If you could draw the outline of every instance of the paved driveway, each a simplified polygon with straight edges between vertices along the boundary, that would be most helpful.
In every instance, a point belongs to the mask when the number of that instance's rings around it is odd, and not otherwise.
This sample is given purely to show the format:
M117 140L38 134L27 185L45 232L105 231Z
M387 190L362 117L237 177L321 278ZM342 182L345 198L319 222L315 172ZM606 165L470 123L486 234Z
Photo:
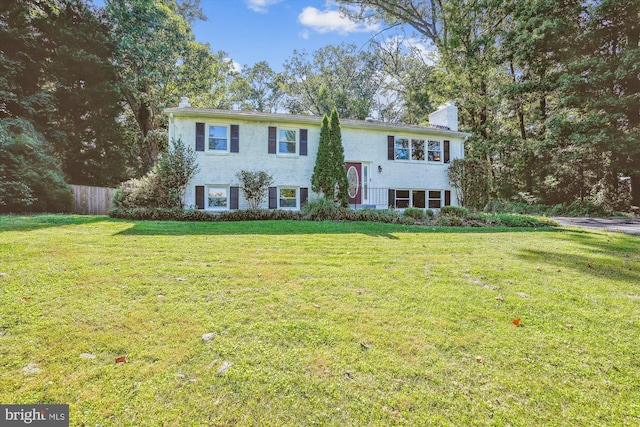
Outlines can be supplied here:
M574 226L592 229L599 229L636 235L640 236L640 218L584 218L580 217L576 218L564 217L553 217L557 222L564 226Z

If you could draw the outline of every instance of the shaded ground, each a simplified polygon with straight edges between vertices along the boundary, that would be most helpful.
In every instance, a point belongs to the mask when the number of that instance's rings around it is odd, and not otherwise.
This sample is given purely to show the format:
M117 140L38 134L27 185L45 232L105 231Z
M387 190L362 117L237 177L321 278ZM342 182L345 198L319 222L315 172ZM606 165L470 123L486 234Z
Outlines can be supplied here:
M598 229L619 232L636 235L640 235L640 218L588 218L554 217L553 219L564 226L574 226L592 229Z

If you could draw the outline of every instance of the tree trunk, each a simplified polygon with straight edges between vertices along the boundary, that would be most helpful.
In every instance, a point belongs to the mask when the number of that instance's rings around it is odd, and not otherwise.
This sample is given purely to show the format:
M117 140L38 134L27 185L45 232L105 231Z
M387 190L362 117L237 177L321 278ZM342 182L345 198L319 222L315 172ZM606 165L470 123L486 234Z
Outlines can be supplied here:
M159 154L159 142L156 135L152 132L155 130L154 115L151 107L148 103L142 102L135 114L139 126L143 137L142 146L142 151L141 156L145 169L149 169L154 166L157 161Z

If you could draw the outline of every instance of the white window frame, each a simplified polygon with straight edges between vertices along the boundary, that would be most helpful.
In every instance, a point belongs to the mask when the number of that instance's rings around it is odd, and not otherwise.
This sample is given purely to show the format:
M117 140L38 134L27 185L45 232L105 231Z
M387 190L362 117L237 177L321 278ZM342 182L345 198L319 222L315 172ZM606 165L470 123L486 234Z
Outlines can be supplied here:
M289 210L299 210L300 202L300 194L299 187L283 186L281 187L277 187L277 203L278 209ZM295 206L281 206L282 193L280 193L284 190L293 190L295 194Z
M395 207L398 209L405 209L411 207L411 200L412 190L403 188L401 189L395 189ZM398 202L399 200L407 202L407 206L402 207L398 207ZM400 192L408 192L407 197L399 197L398 194Z
M205 210L220 211L229 210L230 196L230 187L227 185L209 184L205 186ZM211 189L224 189L226 196L226 204L223 206L213 206L213 207L209 205L209 193Z
M395 205L397 209L404 209L417 207L415 206L414 195L415 192L425 192L425 207L419 208L417 209L426 209L428 202L428 190L423 189L409 188L411 189L403 188L396 188L395 191ZM404 197L398 198L398 191L404 191L408 192L408 197ZM398 200L407 201L408 206L404 207L398 207Z
M230 135L231 134L230 125L221 124L217 123L207 123L206 127L205 142L205 153L212 154L226 154L230 153L231 138ZM213 127L226 128L226 150L211 149L209 145L210 133L210 129Z
M399 161L411 161L411 142L410 138L402 137L394 137L394 160ZM407 158L398 158L398 150L407 151ZM407 147L405 148L401 146L399 148L398 144L402 142L407 142Z
M394 139L394 160L404 162L411 162L422 163L427 161L427 157L428 153L427 150L429 141L427 139L418 137L396 136ZM414 157L417 150L414 150L414 145L419 141L423 143L423 159L415 159ZM398 150L407 151L407 158L398 158ZM398 144L401 141L407 141L407 148L399 147ZM440 143L442 147L442 143L440 142Z
M442 208L444 204L443 195L444 191L440 190L430 189L431 190L427 190L426 199L427 208L432 209L440 209ZM434 198L431 197L431 192L437 192L439 193L439 197L438 199ZM433 207L431 206L431 202L437 200L438 200L439 206L437 207Z
M276 151L277 155L289 157L295 157L299 156L300 147L299 146L299 130L288 128L282 127L276 127ZM282 152L280 149L281 140L280 137L281 132L294 132L295 136L295 153L286 152ZM287 141L282 141L285 142Z
M426 140L426 144L425 149L426 160L431 163L443 163L443 154L444 145L443 141L439 140ZM439 152L439 156L438 160L430 160L430 152L437 152L435 151ZM439 149L437 150L429 150L429 143L438 143L439 145Z
M410 157L411 161L416 162L424 162L426 159L427 150L426 152L427 145L427 141L425 139L417 138L412 138L410 141ZM421 142L423 146L422 151L422 159L416 159L414 158L416 151L415 149L414 151L414 142L418 142L419 141Z
M428 190L422 189L411 189L411 195L410 193L411 199L411 207L417 208L420 209L425 209L427 208L428 200L427 195L428 197ZM419 207L415 206L415 202L414 193L416 193L417 192L424 192L424 200L425 206L421 207Z

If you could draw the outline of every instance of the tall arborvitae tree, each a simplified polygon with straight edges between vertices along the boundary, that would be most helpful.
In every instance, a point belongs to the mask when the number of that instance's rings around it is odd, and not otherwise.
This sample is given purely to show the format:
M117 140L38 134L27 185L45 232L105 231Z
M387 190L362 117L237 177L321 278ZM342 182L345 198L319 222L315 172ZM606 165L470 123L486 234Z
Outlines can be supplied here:
M348 182L344 160L344 149L342 144L341 129L337 110L334 108L331 113L331 117L329 119L326 114L323 117L320 134L319 148L312 177L312 191L323 194L325 198L338 202L342 207L348 207Z
M348 207L348 182L345 165L344 150L342 142L341 129L340 123L337 110L334 108L331 113L329 128L330 126L331 174L336 187L336 201L343 207Z
M332 163L331 140L329 124L329 120L326 114L323 116L320 133L319 146L315 164L312 176L312 190L317 193L322 193L328 199L333 197L335 186L335 181L331 174Z

